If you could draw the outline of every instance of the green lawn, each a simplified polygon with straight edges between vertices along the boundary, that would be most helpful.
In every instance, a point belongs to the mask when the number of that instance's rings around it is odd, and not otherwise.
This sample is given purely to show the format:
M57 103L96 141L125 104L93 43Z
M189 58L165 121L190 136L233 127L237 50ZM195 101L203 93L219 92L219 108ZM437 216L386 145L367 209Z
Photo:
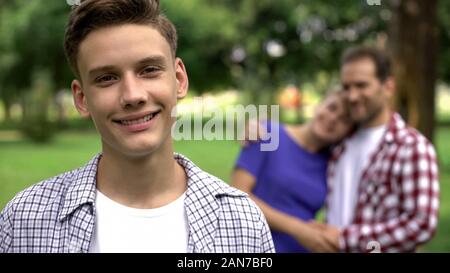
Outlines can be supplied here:
M70 133L62 133L57 136L54 142L48 145L37 145L24 140L16 140L2 141L0 136L0 210L18 192L34 183L80 166L84 164L101 149L97 134L90 132L72 132ZM182 153L187 156L203 169L229 182L231 171L239 150L238 143L231 141L218 141L214 142L202 141L186 141L175 143L176 151ZM441 200L440 219L438 232L433 240L422 248L421 251L428 252L450 252L450 148L450 128L438 130L436 142L440 152L439 154L441 165Z

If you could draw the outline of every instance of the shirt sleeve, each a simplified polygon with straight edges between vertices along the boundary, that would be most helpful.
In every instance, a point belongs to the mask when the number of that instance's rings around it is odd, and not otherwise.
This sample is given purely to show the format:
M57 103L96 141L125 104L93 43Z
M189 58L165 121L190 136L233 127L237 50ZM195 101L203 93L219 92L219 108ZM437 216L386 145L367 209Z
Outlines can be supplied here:
M379 247L380 252L407 252L414 251L418 245L422 244L431 239L437 227L439 203L439 186L438 169L435 151L433 147L427 140L419 141L416 144L403 147L404 151L398 151L405 155L401 160L401 169L398 176L400 200L397 208L400 212L399 216L384 222L377 222L369 224L354 224L342 230L340 239L341 245L341 250L349 252L366 252L370 251L369 246Z
M260 210L260 218L262 223L261 234L261 253L275 253L275 249L270 229L268 224L265 218L263 213Z
M12 240L11 233L12 231L11 219L10 212L9 214L10 209L8 205L0 214L0 253L7 253L9 250Z

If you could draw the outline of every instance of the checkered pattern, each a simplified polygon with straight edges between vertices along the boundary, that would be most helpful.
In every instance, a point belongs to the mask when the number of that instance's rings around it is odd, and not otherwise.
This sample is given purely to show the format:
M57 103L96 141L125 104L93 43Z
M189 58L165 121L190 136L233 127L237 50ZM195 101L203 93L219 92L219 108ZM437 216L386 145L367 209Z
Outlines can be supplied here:
M435 150L430 142L416 130L407 126L396 112L392 117L387 131L378 149L371 157L370 164L363 173L359 187L359 193L354 220L351 225L342 230L340 239L342 251L351 252L368 252L371 245L379 245L382 252L414 252L417 246L431 239L437 227L439 202L439 191L438 170ZM342 146L336 148L329 166L329 177L333 176L335 165L346 147ZM329 192L333 190L333 185L329 185Z
M18 194L5 208L0 216L0 253L9 252L51 252L55 253L62 252L67 253L88 252L95 224L95 209L96 179L98 163L101 155L97 155L85 166L42 182ZM274 251L270 230L262 213L246 194L229 186L219 179L204 172L185 157L176 154L175 159L184 167L188 177L188 186L185 203L189 227L188 251L200 253L225 252L269 253Z

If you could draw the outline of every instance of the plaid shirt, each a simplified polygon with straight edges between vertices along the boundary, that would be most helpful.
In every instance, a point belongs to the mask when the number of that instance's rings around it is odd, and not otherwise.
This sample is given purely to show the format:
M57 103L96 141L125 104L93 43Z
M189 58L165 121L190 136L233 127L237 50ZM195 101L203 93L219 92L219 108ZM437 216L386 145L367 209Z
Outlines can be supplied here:
M360 182L355 215L352 224L342 230L340 240L341 250L348 252L368 252L373 247L379 246L381 252L414 252L417 246L431 239L437 227L439 202L439 191L438 170L435 150L426 138L414 129L407 126L398 113L394 113L392 117L387 130L377 150L371 157L369 166L364 170ZM334 150L329 166L329 178L333 176L337 161L345 149L343 144ZM333 185L329 183L329 194L333 190Z
M5 208L1 214L0 221L0 253L7 252L16 252L87 253L91 242L95 223L96 176L100 155L97 155L84 167L63 174L42 182L31 187L18 194ZM269 228L263 215L259 208L250 200L246 194L229 186L219 179L204 172L183 156L175 154L175 158L184 168L188 177L188 188L186 193L185 206L189 225L188 246L188 252L204 253L217 252L231 252L264 253L275 252Z

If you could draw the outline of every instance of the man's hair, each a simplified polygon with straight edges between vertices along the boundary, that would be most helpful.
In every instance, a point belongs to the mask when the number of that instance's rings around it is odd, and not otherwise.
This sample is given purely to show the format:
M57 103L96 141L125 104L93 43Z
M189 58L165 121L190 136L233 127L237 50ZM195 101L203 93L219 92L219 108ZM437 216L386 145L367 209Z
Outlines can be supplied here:
M92 32L101 28L126 24L132 24L147 25L152 27L158 31L166 39L170 46L173 57L176 57L177 43L177 34L175 26L160 12L160 0L83 0L78 6L74 6L70 14L65 33L64 46L66 56L76 76L80 77L77 61L79 51L79 47L83 40Z
M352 47L346 50L342 56L341 61L341 67L349 63L363 59L370 59L374 63L376 71L376 75L378 79L383 83L387 78L391 76L390 60L386 54L381 50L372 47L360 46L355 46L357 47Z

